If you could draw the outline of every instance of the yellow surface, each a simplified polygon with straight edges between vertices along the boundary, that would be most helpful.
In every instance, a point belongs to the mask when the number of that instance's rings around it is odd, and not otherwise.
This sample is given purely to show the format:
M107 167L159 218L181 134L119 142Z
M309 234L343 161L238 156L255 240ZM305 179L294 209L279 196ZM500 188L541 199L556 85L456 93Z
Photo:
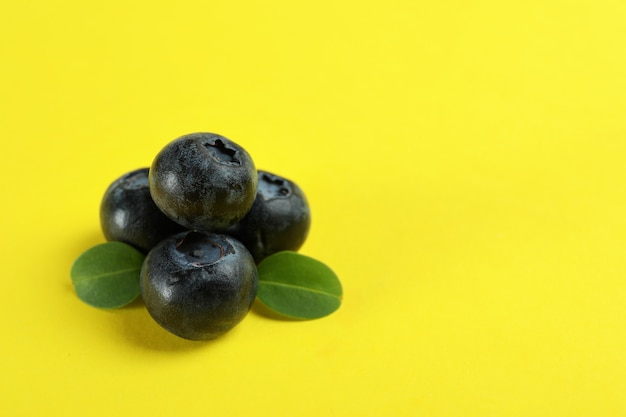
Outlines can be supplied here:
M2 284L0 362L1 416L569 416L626 416L626 3L622 1L319 1L315 2L267 1L85 2L3 1L0 11L0 141ZM82 252L102 240L97 211L104 188L121 173L146 165L170 139L195 131L217 131L246 147L259 167L293 178L307 193L314 213L311 234L302 252L329 264L342 279L345 295L341 310L326 318L308 322L279 321L264 316L258 307L233 331L212 343L193 343L171 336L153 323L140 302L118 311L99 311L76 299L69 277L70 264Z

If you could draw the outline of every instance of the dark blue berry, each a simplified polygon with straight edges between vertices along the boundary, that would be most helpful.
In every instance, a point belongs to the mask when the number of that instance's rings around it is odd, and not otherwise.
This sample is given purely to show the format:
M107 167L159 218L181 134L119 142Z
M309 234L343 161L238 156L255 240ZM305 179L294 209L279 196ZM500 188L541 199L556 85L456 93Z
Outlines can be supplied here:
M108 241L120 241L131 245L145 253L163 239L184 229L162 213L151 198L148 181L149 168L141 168L126 174L114 181L106 190L100 205L100 218L103 234Z
M158 324L179 337L194 340L206 340L213 339L230 330L247 315L255 298L258 285L258 274L253 258L242 244L230 236L204 232L188 231L167 238L150 251L144 261L140 280L142 297L150 314Z
M266 257L274 253L285 250L297 251L306 240L310 228L311 216L309 205L303 192L296 183L280 176L264 171L259 170L257 192L255 200L250 210L244 218L227 232L242 242L249 250L257 263Z
M222 136L210 133L195 133L180 137L166 145L157 155L152 164L149 177L151 194L156 204L168 217L191 230L216 231L224 230L239 221L249 210L254 200L257 186L256 168L249 154L241 146Z

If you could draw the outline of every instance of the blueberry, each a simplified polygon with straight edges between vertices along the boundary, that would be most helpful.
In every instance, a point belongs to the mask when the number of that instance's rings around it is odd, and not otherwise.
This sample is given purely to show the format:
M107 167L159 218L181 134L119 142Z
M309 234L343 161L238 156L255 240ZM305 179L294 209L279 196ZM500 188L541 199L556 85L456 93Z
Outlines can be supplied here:
M204 232L188 231L167 238L149 252L143 263L140 280L142 297L150 314L158 324L179 337L194 340L206 340L213 339L230 330L247 315L255 298L258 285L258 274L253 258L242 244L230 236Z
M222 136L211 133L193 133L176 139L168 144L158 153L152 164L149 177L151 194L156 204L168 217L190 229L209 231L218 231L223 230L236 223L248 212L255 198L257 182L256 168L249 154L241 146Z
M153 201L150 194L148 180L149 168L141 168L128 173L115 180L106 190L100 205L100 218L103 234L108 241L118 241L130 244L142 252L146 253L161 240L184 229L162 213Z
M257 263L266 257L274 253L285 250L297 251L302 245L306 239L310 228L311 218L310 209L306 198L303 192L297 184L283 177L259 170L258 175L258 184L256 197L251 209L241 221L231 228L227 232L242 242L249 250Z

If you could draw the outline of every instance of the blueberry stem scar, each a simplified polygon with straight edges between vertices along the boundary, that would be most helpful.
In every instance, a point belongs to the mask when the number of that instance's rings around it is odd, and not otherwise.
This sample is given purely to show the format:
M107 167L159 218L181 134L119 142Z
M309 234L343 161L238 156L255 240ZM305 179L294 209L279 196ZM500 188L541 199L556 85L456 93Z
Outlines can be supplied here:
M222 140L218 139L213 143L207 142L203 143L203 145L209 152L211 156L219 162L224 163L231 164L240 165L241 163L239 159L235 157L237 151L226 146Z

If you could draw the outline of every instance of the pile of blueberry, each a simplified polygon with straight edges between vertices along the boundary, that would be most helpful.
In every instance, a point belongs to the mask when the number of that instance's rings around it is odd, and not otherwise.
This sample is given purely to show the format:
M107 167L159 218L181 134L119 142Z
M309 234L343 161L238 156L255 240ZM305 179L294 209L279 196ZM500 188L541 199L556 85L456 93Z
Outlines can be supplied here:
M246 316L255 298L258 286L257 264L270 255L282 251L297 251L305 241L310 227L310 209L304 194L297 184L287 179L256 168L248 152L236 143L220 135L211 133L194 133L174 139L158 153L150 167L133 171L114 181L105 192L100 209L101 226L106 240L125 242L146 254L140 277L141 294L150 315L165 329L181 337L194 340L212 339L230 330Z

